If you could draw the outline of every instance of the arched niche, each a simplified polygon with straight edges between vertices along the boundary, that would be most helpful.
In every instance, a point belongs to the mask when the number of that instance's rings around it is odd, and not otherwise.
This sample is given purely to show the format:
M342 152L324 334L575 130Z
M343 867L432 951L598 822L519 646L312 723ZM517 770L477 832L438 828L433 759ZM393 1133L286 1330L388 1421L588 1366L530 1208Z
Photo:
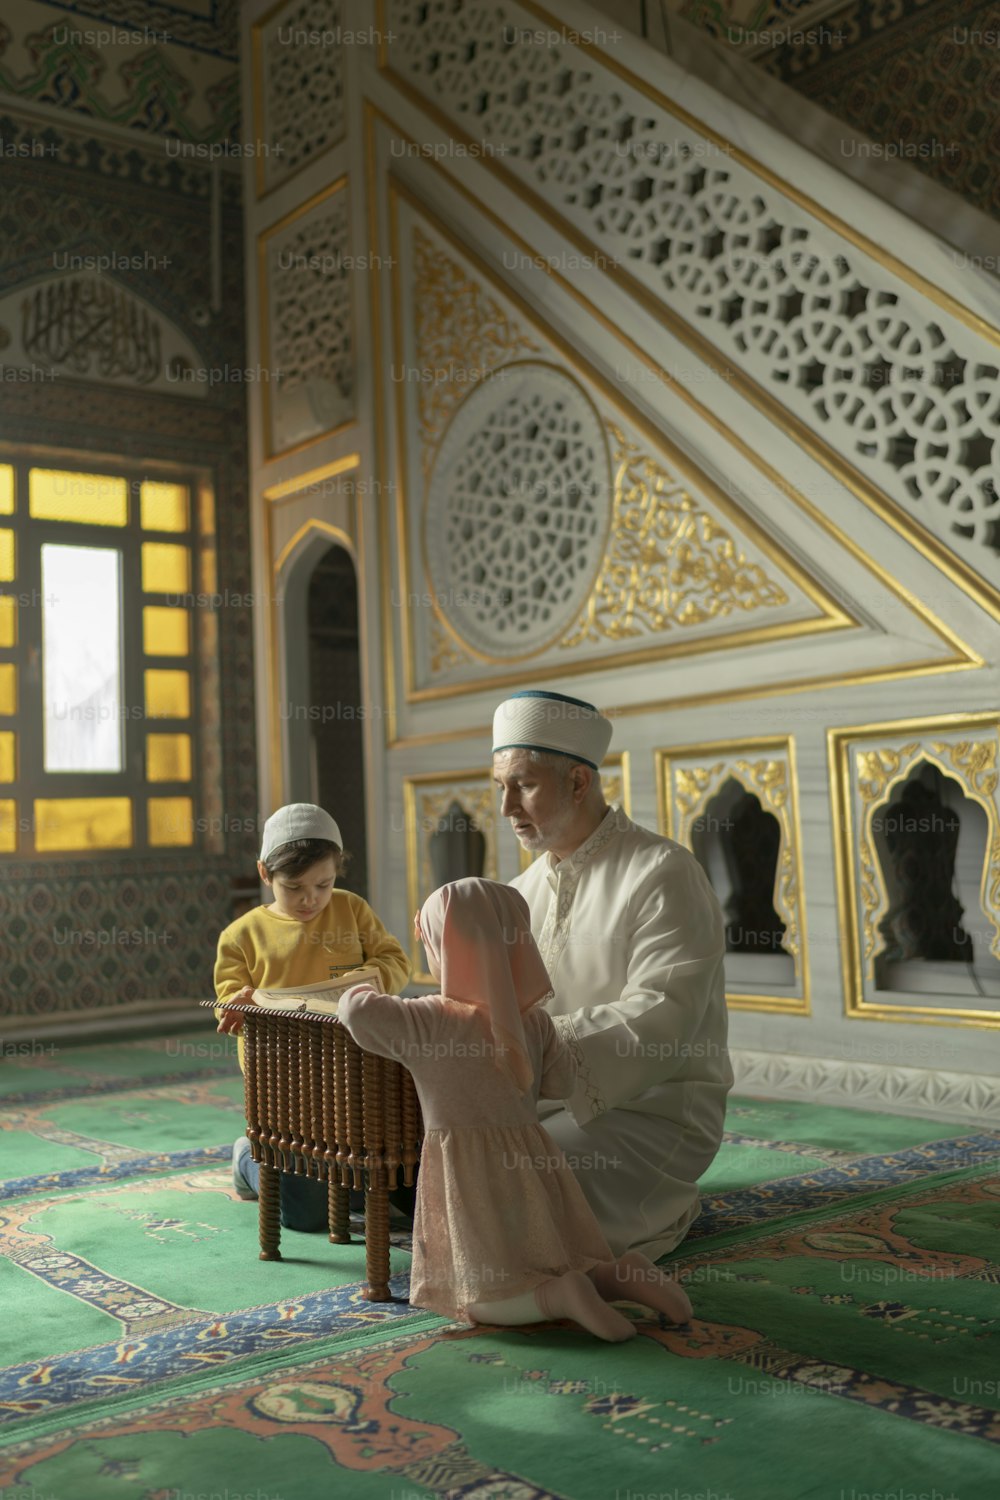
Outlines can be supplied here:
M314 802L326 808L337 821L352 857L342 883L365 896L368 884L364 744L365 709L361 699L360 633L357 576L353 545L345 533L325 523L310 523L286 550L279 572L283 744L285 800Z
M775 906L783 830L777 818L732 775L706 803L702 812L690 822L691 847L710 879L720 903L726 924L727 973L730 983L737 974L742 981L787 986L795 984L795 958L785 945L787 925Z
M869 826L881 896L880 915L873 925L878 944L874 954L874 981L877 991L932 993L944 1004L966 1005L971 995L1000 1001L1000 961L992 950L997 945L997 930L985 911L983 898L990 861L990 824L983 807L931 756L918 758L872 811Z
M486 864L487 842L473 815L455 796L427 838L427 852L433 875L434 888L458 879L483 876Z

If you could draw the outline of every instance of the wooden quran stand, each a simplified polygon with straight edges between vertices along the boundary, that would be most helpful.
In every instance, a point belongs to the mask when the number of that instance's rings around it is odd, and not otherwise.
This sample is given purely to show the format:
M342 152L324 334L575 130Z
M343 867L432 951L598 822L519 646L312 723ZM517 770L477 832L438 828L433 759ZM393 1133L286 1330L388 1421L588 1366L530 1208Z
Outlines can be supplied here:
M204 1001L202 1005L243 1014L245 1111L252 1158L260 1165L259 1198L260 1259L280 1261L280 1172L309 1177L328 1184L329 1242L349 1244L349 1188L362 1188L365 1194L366 1300L390 1302L388 1192L402 1170L403 1185L412 1186L424 1129L412 1076L399 1062L363 1051L334 1015L274 1010L255 1004Z

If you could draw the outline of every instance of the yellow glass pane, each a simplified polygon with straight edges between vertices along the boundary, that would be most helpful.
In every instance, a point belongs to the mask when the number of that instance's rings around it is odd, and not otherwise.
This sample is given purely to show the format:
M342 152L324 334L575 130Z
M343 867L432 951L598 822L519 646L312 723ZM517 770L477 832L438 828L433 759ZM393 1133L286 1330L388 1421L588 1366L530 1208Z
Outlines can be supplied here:
M168 847L189 846L193 844L194 823L192 799L185 797L170 798L151 798L148 803L148 842L155 847Z
M0 715L14 715L17 711L17 693L16 668L13 663L0 664Z
M148 670L144 673L146 713L149 718L188 718L191 712L190 689L190 675L186 670Z
M189 616L184 609L146 605L143 609L143 649L145 654L151 656L184 656L189 653L190 641Z
M167 781L187 781L191 779L191 737L186 734L168 734L150 733L147 737L147 780L152 782Z
M189 493L186 485L148 481L142 483L140 490L140 506L141 524L144 529L157 531L178 532L187 531L189 524Z
M190 548L176 544L143 542L142 547L142 587L146 593L184 593L190 589Z
M132 806L130 798L85 798L35 799L35 848L40 852L120 848L132 847Z
M0 514L11 515L14 509L14 468L9 465L0 465Z
M12 800L1 800L0 805L0 852L8 853L15 852L17 848L17 824L16 803Z
M0 783L13 783L16 778L16 734L12 731L0 731Z
M0 582L9 582L15 578L15 544L13 531L8 529L0 529Z
M29 473L29 514L34 518L123 527L127 523L128 505L128 484L124 478L75 472L32 469Z
M17 627L16 600L11 596L0 596L0 647L14 647L17 642Z

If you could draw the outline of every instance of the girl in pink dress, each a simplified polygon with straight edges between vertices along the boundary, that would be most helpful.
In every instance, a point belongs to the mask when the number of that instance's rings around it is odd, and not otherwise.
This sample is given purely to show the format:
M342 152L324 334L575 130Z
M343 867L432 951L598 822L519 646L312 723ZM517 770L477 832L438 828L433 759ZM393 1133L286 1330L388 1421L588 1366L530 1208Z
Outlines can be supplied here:
M425 902L415 923L441 994L410 999L380 994L367 985L357 985L340 998L338 1017L364 1050L400 1061L412 1073L421 1105L425 1130L418 1177L409 1302L465 1323L518 1324L569 1318L604 1340L620 1341L635 1335L634 1324L608 1303L620 1297L652 1307L678 1323L690 1317L690 1302L677 1283L637 1251L615 1258L564 1154L538 1121L538 1098L565 1099L572 1089L577 1066L540 1002L553 989L531 932L527 904L514 888L483 879L462 879L439 888Z

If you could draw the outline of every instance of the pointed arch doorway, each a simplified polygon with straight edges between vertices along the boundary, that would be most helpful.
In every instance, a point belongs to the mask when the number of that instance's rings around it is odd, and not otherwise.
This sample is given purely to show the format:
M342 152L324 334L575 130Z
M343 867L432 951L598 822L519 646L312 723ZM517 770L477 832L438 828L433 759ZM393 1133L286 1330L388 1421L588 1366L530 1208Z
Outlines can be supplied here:
M310 529L287 566L282 583L284 698L282 705L286 801L314 802L328 810L338 823L351 859L340 883L367 898L368 890L364 729L361 682L359 594L354 554L346 535L332 528Z

